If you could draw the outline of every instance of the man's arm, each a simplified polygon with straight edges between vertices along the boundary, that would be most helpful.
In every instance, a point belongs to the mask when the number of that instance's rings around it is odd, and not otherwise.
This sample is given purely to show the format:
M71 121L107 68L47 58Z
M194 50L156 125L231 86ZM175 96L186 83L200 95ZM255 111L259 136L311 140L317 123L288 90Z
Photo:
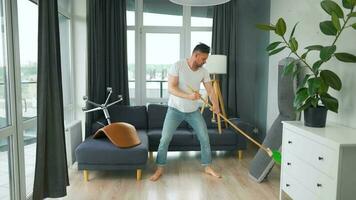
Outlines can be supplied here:
M213 89L211 82L204 82L204 86L209 96L211 103L212 101L213 107L213 112L217 114L221 112L220 111L218 101L216 97L216 95Z
M193 93L189 94L185 92L180 89L179 89L178 85L179 81L178 76L174 76L170 75L168 77L168 89L169 93L175 96L177 96L183 98L192 100L196 100L200 98L200 95L197 93Z

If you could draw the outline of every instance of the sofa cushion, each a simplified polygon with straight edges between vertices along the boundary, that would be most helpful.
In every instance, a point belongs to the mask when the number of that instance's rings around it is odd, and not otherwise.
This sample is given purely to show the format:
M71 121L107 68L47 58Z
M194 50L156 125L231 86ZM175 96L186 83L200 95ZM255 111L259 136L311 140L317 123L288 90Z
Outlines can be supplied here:
M107 138L93 139L92 137L88 137L85 141L78 146L76 150L76 156L78 163L86 165L90 164L101 165L138 165L145 164L147 160L148 144L148 139L145 131L138 131L138 135L141 141L140 145L130 148L120 148L112 144Z
M199 144L197 140L194 137L193 133L190 131L186 130L182 130L178 129L174 134L170 144L170 146L192 146L197 145ZM160 142L162 130L160 129L155 129L153 130L149 130L147 133L150 142L150 146L158 146Z
M168 107L167 105L157 104L149 104L147 109L148 113L148 127L150 130L155 129L162 129L163 127L164 120L167 112ZM188 126L186 122L184 120L178 127L178 129L186 129Z
M121 106L113 106L109 108L110 117L112 122L124 122L128 123L132 125L137 129L142 129L147 130L147 119L146 106L125 106L119 105Z
M237 134L232 130L228 128L224 128L223 130L222 128L222 132L220 135L217 129L208 129L209 138L210 140L210 144L213 146L223 146L236 145L237 143ZM195 137L197 137L196 135Z

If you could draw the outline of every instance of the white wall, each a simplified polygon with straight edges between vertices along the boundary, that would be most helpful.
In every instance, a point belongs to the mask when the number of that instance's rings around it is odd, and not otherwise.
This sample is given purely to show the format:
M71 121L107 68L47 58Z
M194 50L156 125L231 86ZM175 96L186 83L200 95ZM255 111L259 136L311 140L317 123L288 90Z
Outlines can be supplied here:
M72 0L72 20L71 18L72 25L72 38L73 44L72 42L73 61L74 77L75 77L74 81L75 89L75 118L81 120L82 120L82 125L83 135L84 137L85 123L85 116L81 108L85 105L82 96L86 95L87 81L87 39L86 16L86 0Z
M300 50L306 46L314 44L330 45L335 37L331 36L326 36L321 33L319 27L319 22L326 20L330 20L330 18L320 6L320 1L314 0L273 0L271 3L271 9L270 13L271 19L271 23L275 24L279 17L283 17L287 24L287 36L289 37L290 31L296 22L299 22L295 35L299 43L299 52L305 52ZM356 64L343 63L338 61L333 57L327 64L323 65L323 68L329 68L338 74L342 81L343 85L342 90L339 92L331 91L331 94L339 100L339 111L338 115L328 110L328 116L327 120L331 121L351 127L356 128L356 114L356 77ZM278 114L277 97L277 82L278 78L277 69L278 61L288 55L287 51L283 54L270 56L269 67L268 99L267 118L267 130L269 129ZM344 31L337 42L337 52L343 51L356 55L356 30L349 28ZM318 59L318 54L308 54L308 60L314 62ZM276 41L277 37L273 34L271 34L270 39L271 42ZM338 4L342 7L341 0L337 0ZM349 12L348 10L344 10L344 13ZM352 22L356 21L354 18Z

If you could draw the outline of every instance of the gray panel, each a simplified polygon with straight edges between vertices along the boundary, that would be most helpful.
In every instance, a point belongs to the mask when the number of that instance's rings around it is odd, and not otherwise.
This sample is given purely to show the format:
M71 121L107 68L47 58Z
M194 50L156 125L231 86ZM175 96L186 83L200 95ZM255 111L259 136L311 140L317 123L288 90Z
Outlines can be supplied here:
M355 172L356 166L356 147L349 146L351 147L343 147L341 150L340 155L342 155L340 159L340 165L341 167L339 175L340 184L338 190L339 188L339 194L340 194L337 198L337 199L344 200L351 200L355 199L355 194L356 176Z
M285 64L295 59L292 58L287 58L280 61L278 67L278 101L279 115L274 122L268 132L263 144L266 147L268 147L273 150L277 150L280 149L282 142L282 121L296 120L297 118L296 112L295 112L293 107L294 93L296 83L291 76L283 76L282 74ZM259 149L253 160L251 162L249 170L249 174L252 179L258 182L263 181L267 176L273 166L274 162L263 150Z

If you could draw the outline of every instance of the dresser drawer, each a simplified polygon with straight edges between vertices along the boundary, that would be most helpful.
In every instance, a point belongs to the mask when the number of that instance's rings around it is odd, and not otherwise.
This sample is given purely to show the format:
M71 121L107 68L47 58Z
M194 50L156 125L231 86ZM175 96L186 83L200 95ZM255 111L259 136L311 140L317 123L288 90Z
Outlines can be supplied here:
M283 173L283 175L281 181L281 186L282 190L286 193L294 200L314 200L318 199L317 196L312 193L306 189L295 179L290 175L287 173Z
M320 199L326 200L331 199L336 199L336 194L337 184L335 179L331 179L330 177L319 171L309 164L302 160L301 160L292 153L288 151L285 151L283 160L282 164L283 168L282 167L283 172L291 176L297 180L306 188Z
M294 154L301 159L305 161L332 178L336 178L337 174L338 158L337 152L334 150L317 142L296 133L288 129L284 128L283 135L283 151L288 151Z

